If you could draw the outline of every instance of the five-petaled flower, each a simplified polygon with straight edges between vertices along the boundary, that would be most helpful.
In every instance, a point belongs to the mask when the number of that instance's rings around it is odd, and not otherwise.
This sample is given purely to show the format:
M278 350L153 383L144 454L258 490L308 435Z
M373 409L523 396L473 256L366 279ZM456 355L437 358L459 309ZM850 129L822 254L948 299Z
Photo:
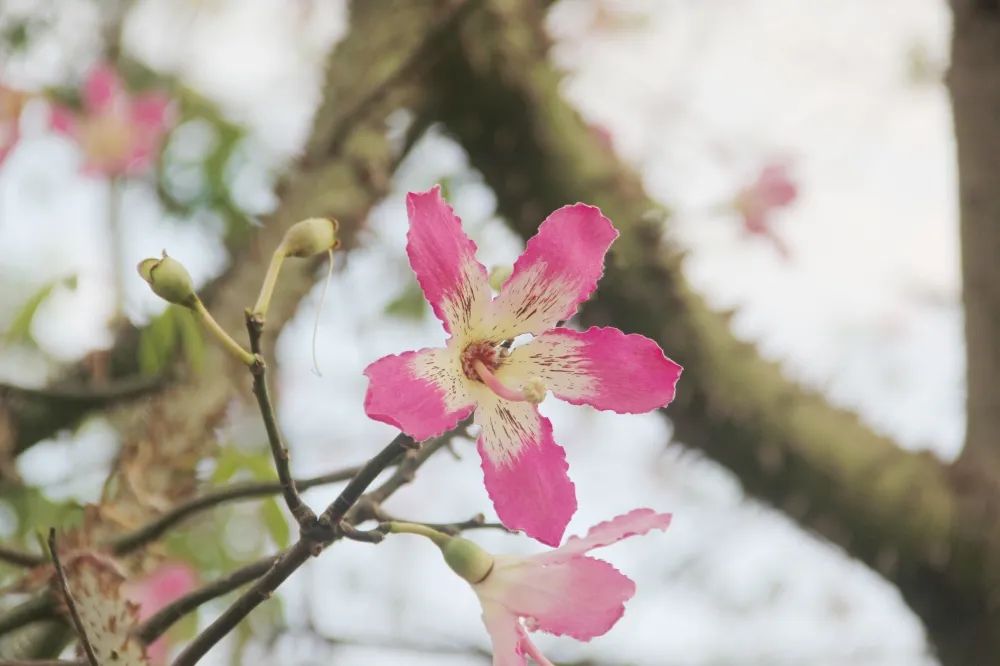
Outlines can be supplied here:
M21 91L11 88L0 83L0 163L2 163L16 144L20 136L20 131L19 127L21 111L27 96Z
M407 203L410 225L406 253L429 304L450 334L446 346L384 357L365 369L370 381L364 408L371 418L393 425L419 441L445 433L473 411L481 430L478 441L486 487L502 522L550 545L557 546L576 507L575 489L567 474L565 452L553 439L550 421L539 413L537 406L547 391L568 402L623 413L642 413L671 402L682 367L667 358L654 340L612 328L594 328L581 332L556 326L576 313L578 305L590 296L603 272L603 257L619 233L597 207L578 203L558 209L543 222L493 299L484 266L475 259L476 244L465 235L459 220L435 188L423 193L409 193ZM511 341L525 333L535 337L511 348Z
M744 228L748 233L769 238L780 254L787 258L789 252L783 240L777 235L772 227L773 211L790 205L798 197L798 189L785 164L776 162L764 166L753 183L744 188L736 195L733 204L742 219Z
M615 543L630 536L641 535L654 529L667 530L672 515L657 513L649 509L637 509L592 527L584 537L570 537L563 546L551 551L526 557L496 555L492 557L492 567L481 581L470 581L483 609L483 620L492 639L494 666L523 666L527 654L541 666L552 665L529 639L527 631L541 630L556 635L566 635L585 641L608 632L625 612L624 603L635 594L635 583L605 561L588 556L587 551Z
M84 173L110 176L131 175L145 171L154 163L161 142L170 122L170 101L168 96L160 92L151 92L133 96L128 93L116 71L105 63L97 66L88 76L82 90L82 113L57 105L52 108L51 124L54 129L75 139L84 153Z

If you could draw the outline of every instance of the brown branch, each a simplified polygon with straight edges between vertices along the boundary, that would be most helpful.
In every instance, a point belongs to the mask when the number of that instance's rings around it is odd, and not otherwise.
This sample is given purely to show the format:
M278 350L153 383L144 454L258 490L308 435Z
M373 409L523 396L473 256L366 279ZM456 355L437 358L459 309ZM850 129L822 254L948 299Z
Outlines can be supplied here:
M218 490L209 492L178 505L149 523L131 532L118 536L111 541L112 550L117 555L124 555L160 537L173 526L192 515L225 503L274 495L282 492L282 484L278 482L247 482L232 485ZM296 487L304 491L317 486L350 480L360 470L362 466L353 466L322 475L295 481Z
M86 666L87 662L81 659L77 659L70 661L63 659L0 659L0 666Z
M50 554L65 602L83 650L91 666L101 666L86 631L75 604L65 572L59 559L56 540L56 529L51 527L49 533L47 542Z
M136 635L146 644L152 643L164 633L176 622L205 603L224 595L264 575L282 555L278 554L265 557L187 594L164 607L141 624L136 631Z
M254 316L248 309L245 315L251 350L257 361L250 369L253 380L253 392L258 404L266 430L269 445L280 482L282 495L288 508L301 530L308 529L315 523L316 515L304 502L300 496L290 470L290 456L289 451L282 438L268 390L266 374L266 364L262 355L261 344L264 322L263 316Z
M972 468L990 465L996 474L1000 474L1000 374L1000 208L1000 193L996 186L1000 173L996 158L1000 149L1000 125L995 111L1000 98L1000 15L965 0L952 0L954 15L951 62L947 80L952 103L958 163L959 202L967 383L966 400L966 439L961 459Z
M3 635L29 624L54 617L55 604L52 594L44 593L27 600L10 609L0 616L0 635Z
M316 556L331 543L341 536L335 528L347 512L361 496L374 479L408 449L412 447L412 440L404 435L399 435L363 466L356 476L320 516L319 524L330 528L325 534L318 530L304 531L300 540L290 548L282 553L268 572L186 647L174 662L172 666L192 666L261 603L269 598L278 587L285 580L312 556Z
M45 558L40 556L10 547L0 545L0 561L16 566L30 568L42 565L46 562Z

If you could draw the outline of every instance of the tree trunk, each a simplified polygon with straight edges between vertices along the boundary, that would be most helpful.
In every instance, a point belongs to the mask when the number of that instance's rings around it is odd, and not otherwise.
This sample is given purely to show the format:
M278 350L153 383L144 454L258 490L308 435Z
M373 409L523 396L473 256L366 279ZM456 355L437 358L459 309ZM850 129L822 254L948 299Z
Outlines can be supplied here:
M855 415L830 406L821 396L793 385L781 376L778 367L732 336L725 316L712 312L684 279L680 251L663 241L663 209L645 195L639 177L618 161L559 95L559 77L546 59L547 40L537 4L513 0L491 2L466 25L451 57L434 73L432 114L447 124L496 193L501 211L524 238L532 235L547 211L580 200L599 205L621 230L596 297L581 313L585 324L610 324L655 338L686 370L675 402L664 413L673 421L677 441L700 450L737 474L748 492L787 513L802 526L829 539L894 582L923 621L943 663L954 665L995 663L1000 653L1000 619L995 611L1000 590L1000 541L983 523L996 513L998 492L990 477L963 475L959 493L953 472L930 455L906 452L861 424Z
M972 466L989 465L1000 471L1000 12L995 3L966 0L953 0L954 25L951 68L947 79L951 95L957 146L967 369L967 433L963 459Z

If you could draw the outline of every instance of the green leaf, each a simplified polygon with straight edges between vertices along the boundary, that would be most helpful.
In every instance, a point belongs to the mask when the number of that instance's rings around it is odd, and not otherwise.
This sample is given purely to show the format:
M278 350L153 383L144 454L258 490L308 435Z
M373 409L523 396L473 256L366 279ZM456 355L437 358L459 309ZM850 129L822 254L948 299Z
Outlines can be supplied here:
M17 538L23 538L30 534L39 526L49 526L64 527L79 523L82 518L83 512L79 504L69 501L57 502L49 499L37 488L0 482L0 495L18 517L16 533Z
M70 277L48 282L31 295L14 317L5 335L7 343L22 343L33 344L34 340L31 334L31 326L40 306L51 294L55 288L61 284L71 289L75 289L77 280L75 275Z
M183 335L181 328L179 313L186 313L185 309L169 305L164 312L153 319L140 333L138 349L138 359L140 370L143 374L150 375L160 374L171 360L177 348L179 340Z
M275 498L268 498L261 503L261 517L265 525L272 540L279 548L284 549L290 544L290 527L280 506Z

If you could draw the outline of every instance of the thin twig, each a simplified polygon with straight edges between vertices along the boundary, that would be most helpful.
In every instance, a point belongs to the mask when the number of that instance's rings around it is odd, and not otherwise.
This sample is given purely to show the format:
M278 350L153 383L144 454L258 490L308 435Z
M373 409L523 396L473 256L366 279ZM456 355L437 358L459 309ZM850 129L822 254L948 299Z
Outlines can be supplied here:
M44 564L46 561L43 557L13 548L0 545L0 561L16 566L31 568Z
M81 659L77 659L70 661L63 659L0 659L0 666L87 666L87 663Z
M406 522L424 526L453 536L465 531L479 529L498 529L504 531L511 532L503 523L486 522L484 514L480 513L464 521L444 523L435 523L415 521L399 518L386 512L380 507L376 507L374 511L378 520L383 523L388 522Z
M44 593L33 597L21 603L7 611L0 617L0 636L32 623L54 617L54 600L52 594Z
M101 666L81 620L63 568L58 556L57 549L55 528L51 527L49 532L48 543L50 554L63 595L73 623L75 627L81 644L91 666Z
M256 607L271 596L278 586L312 556L316 556L339 536L335 528L378 475L415 444L411 438L401 434L395 438L375 456L367 462L349 484L321 515L318 524L326 530L303 531L299 541L281 554L270 570L189 644L174 662L172 666L192 666L247 616Z
M338 530L344 538L355 541L377 544L384 540L385 536L385 532L380 529L368 530L360 530L354 527L345 521L341 521Z
M409 448L393 475L379 486L367 494L365 498L377 505L383 502L401 487L411 482L415 477L416 471L435 453L442 448L457 434L463 432L463 427L469 423L460 424L458 430L424 443L417 449Z
M417 445L408 435L400 434L391 441L386 447L370 460L364 466L341 493L326 509L319 518L320 524L332 527L340 522L378 475L395 461L399 457L412 450ZM418 453L424 448L428 448L440 442L440 438L424 446ZM405 458L393 476L398 475L406 462ZM410 479L414 472L410 471Z
M161 376L152 377L132 377L112 380L104 384L93 386L79 383L71 384L62 384L39 388L24 387L6 383L0 383L0 397L16 397L22 399L94 406L109 404L140 397L165 385L165 378Z
M290 472L289 459L289 452L282 439L267 387L266 374L266 365L261 354L261 340L264 322L262 318L254 315L248 311L246 315L246 324L250 342L251 351L258 361L250 368L253 379L253 391L261 412L285 502L293 517L303 531L310 529L315 525L316 515L304 502L298 492L295 481Z
M282 492L282 484L277 481L272 482L251 482L235 484L221 489L209 492L180 504L147 524L113 539L111 545L114 553L118 555L126 554L158 538L177 523L194 514L224 503L273 495ZM358 465L338 470L322 475L294 481L296 488L303 490L322 485L349 480L362 468Z
M265 557L189 593L166 606L150 617L137 628L135 634L145 644L152 643L164 633L176 622L205 603L230 592L262 576L273 566L281 554Z

